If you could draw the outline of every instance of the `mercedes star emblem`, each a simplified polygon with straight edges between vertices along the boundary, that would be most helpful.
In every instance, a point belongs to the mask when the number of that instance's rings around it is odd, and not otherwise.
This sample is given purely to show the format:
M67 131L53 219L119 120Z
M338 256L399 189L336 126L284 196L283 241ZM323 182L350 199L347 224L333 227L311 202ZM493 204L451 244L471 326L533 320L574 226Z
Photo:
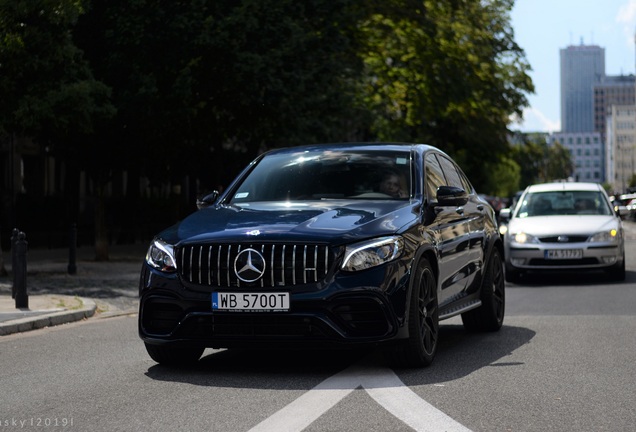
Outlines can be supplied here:
M266 263L264 257L256 249L249 248L241 251L237 256L234 262L234 270L237 277L244 282L254 282L261 278L265 272Z

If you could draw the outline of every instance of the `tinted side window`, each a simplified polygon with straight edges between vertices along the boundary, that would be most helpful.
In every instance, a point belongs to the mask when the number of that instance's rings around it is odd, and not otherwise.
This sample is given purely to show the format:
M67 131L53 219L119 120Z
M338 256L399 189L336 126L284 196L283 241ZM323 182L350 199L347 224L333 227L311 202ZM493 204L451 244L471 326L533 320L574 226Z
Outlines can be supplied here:
M447 185L460 188L465 189L465 185L461 181L460 175L454 163L448 159L440 155L438 157L443 170L444 175L447 181ZM470 190L467 191L470 192Z
M458 169L459 175L460 175L460 179L462 183L464 186L463 188L466 192L471 193L473 192L473 188L470 182L462 171Z
M430 199L435 199L437 190L439 187L446 184L442 169L435 155L436 154L429 154L426 158L425 162L426 182L426 191Z

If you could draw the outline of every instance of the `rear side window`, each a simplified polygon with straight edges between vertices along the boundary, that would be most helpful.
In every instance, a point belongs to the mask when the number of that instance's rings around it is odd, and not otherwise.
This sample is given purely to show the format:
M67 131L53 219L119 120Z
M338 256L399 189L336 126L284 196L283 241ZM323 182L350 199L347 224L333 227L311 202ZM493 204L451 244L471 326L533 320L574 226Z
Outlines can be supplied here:
M437 159L435 154L429 154L426 158L425 162L426 182L426 191L430 199L435 199L436 197L437 189L441 186L445 185L446 183L442 169Z
M438 157L444 173L444 175L447 181L447 185L460 188L465 189L465 185L462 183L460 175L454 163L448 159L440 155Z

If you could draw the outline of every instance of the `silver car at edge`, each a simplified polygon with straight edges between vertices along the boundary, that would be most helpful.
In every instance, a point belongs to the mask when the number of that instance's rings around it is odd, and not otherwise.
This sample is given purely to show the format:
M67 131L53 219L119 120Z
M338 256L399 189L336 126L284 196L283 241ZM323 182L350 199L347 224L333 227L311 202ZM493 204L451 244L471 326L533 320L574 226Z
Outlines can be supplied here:
M625 280L625 260L623 228L621 218L616 214L604 189L598 183L568 182L534 184L526 188L518 203L511 213L504 236L505 258L505 277L508 282L518 282L522 274L529 271L540 271L563 270L571 271L588 270L603 270L615 281Z

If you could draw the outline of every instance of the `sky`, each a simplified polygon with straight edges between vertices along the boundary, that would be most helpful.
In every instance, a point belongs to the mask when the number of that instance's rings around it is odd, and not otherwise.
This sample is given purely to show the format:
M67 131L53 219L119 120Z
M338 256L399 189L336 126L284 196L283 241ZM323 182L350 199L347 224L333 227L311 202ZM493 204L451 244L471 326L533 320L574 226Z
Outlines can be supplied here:
M597 45L605 49L605 75L626 75L635 74L636 52L634 37L636 30L636 0L516 0L510 16L516 42L525 52L526 58L532 68L530 75L536 88L534 94L528 95L529 107L524 110L523 122L511 125L512 129L527 132L560 132L560 50L571 45Z

